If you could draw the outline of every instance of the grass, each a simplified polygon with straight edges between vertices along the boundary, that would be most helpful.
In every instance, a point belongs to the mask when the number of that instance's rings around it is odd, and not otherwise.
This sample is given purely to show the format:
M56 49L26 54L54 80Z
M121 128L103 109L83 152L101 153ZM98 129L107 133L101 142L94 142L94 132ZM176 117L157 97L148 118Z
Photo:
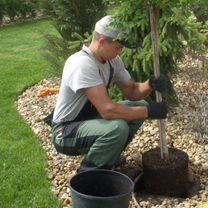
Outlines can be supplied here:
M41 49L44 44L44 40L42 36L44 32L50 32L54 33L55 31L49 21L45 20L39 20L6 27L0 29L0 208L57 208L62 207L60 203L52 193L50 184L47 179L47 160L45 152L42 149L39 141L30 128L23 120L17 111L15 105L15 101L20 93L27 87L50 75L49 67L47 63L41 55Z

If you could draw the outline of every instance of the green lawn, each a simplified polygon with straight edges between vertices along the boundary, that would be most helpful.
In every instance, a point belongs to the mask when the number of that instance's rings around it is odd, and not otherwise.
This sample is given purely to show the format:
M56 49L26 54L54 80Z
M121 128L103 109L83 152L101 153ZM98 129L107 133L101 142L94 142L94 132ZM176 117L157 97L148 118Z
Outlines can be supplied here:
M47 32L54 33L55 31L49 21L45 20L41 20L0 28L0 208L56 208L61 207L60 202L52 195L50 184L47 179L47 160L45 152L41 148L39 139L33 133L29 126L25 123L19 114L15 106L15 101L20 93L27 87L37 82L50 74L49 67L47 63L41 55L43 53L42 48L44 44L43 33Z

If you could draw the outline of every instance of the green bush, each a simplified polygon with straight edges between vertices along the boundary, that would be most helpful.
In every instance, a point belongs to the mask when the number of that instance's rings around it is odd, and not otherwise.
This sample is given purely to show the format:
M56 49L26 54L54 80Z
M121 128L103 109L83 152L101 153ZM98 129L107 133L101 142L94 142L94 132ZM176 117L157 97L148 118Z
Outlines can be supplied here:
M15 16L17 16L19 7L18 2L17 0L6 0L6 5L5 3L6 7L5 5L6 12L7 13L5 14L9 16L11 21L14 21Z
M20 4L19 11L19 12L22 18L26 18L27 14L30 17L35 17L38 9L38 5L37 1L33 0L28 1L22 0L20 1L19 2L19 6Z
M91 41L91 36L90 36L87 34L83 37L76 33L74 33L74 37L78 38L77 39L76 41L70 41L66 40L61 36L50 35L46 35L45 38L47 41L47 43L45 47L44 54L45 57L49 63L50 66L53 71L53 73L59 76L62 74L63 67L66 60L69 56L70 54L74 53L79 50L82 46L83 44L88 43Z
M41 4L45 13L46 14L51 16L53 20L54 25L60 35L59 37L52 35L47 35L46 39L48 43L47 46L47 52L46 57L54 70L60 75L63 69L63 65L66 59L73 53L81 49L82 44L89 42L91 38L88 33L89 31L91 34L95 22L105 14L105 6L101 0L71 0L67 1L63 0L44 0Z
M101 0L67 0L69 1L63 0L45 0L42 2L42 6L46 14L51 16L54 22L55 27L64 39L65 40L72 40L74 39L73 34L75 32L81 35L83 35L87 32L91 32L92 28L92 27L98 18L104 15L105 11L105 7Z
M167 0L157 0L156 3L159 8L158 21L158 27L160 39L160 67L161 73L165 74L169 79L168 84L168 91L162 95L169 102L177 102L177 97L171 82L171 74L176 72L178 62L184 59L187 49L203 52L203 44L206 38L201 32L200 34L201 23L198 23L192 12L195 1L181 0L174 0L167 3ZM135 81L145 81L153 72L152 48L151 37L151 32L149 14L149 1L137 0L119 0L109 1L105 0L105 2L110 2L113 6L114 15L122 22L127 22L129 32L126 36L126 40L132 43L135 42L138 44L138 48L134 49L123 49L122 58L126 67ZM78 23L71 26L74 21L66 22L76 15L74 14L68 17L69 8L62 12L60 10L64 8L62 0L55 0L55 2L61 1L62 3L60 7L55 11L53 9L51 13L56 20L55 24L59 29L61 36L59 40L54 37L54 39L51 46L49 46L49 51L51 48L51 60L55 61L54 66L61 73L64 61L69 55L80 49L81 44L85 42L83 36L84 31L90 31L92 27L82 30L78 27ZM110 90L112 97L116 94L115 99L118 100L122 97L118 92L117 88L113 87ZM76 16L76 21L82 22L80 15ZM117 24L124 32L127 28L122 28L124 24ZM73 32L78 32L81 36L78 38L77 36L73 36ZM151 98L155 99L154 93ZM75 6L71 3L71 7ZM84 10L88 10L87 6ZM70 34L66 33L70 30ZM94 19L92 26L95 22Z
M187 47L191 49L200 51L203 47L203 43L205 40L205 36L199 32L201 24L197 22L192 13L192 2L185 0L181 0L169 1L169 3L165 0L157 0L156 2L159 9L158 20L158 25L160 44L160 67L161 73L165 74L168 78L177 68L177 63L183 59L185 55L185 50ZM148 78L153 72L153 68L151 34L149 7L149 3L147 1L137 0L139 1L131 0L127 1L123 0L117 0L121 3L117 8L115 15L121 22L126 22L128 26L129 32L126 36L126 40L130 42L136 42L139 44L138 48L133 50L125 49L122 55L125 65L136 81L142 81ZM177 102L177 97L169 78L168 92L164 96L169 102ZM118 25L122 28L122 24ZM125 28L123 28L124 32Z
M208 22L208 5L207 0L198 0L194 3L193 10L193 11L198 21L205 23L207 20Z
M1 26L2 22L5 12L5 0L0 0L0 24Z
M26 18L26 16L33 17L35 17L37 12L39 9L39 1L31 0L0 0L0 21L2 20L4 16L8 16L12 22L13 21L14 21L16 17Z

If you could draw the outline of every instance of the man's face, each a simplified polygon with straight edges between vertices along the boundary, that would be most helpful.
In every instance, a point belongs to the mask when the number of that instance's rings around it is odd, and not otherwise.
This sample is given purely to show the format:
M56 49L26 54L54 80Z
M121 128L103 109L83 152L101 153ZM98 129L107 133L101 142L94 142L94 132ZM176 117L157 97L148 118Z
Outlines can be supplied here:
M111 41L107 39L104 39L101 50L102 50L102 58L106 61L110 60L114 58L122 52L123 47L119 42L115 41Z

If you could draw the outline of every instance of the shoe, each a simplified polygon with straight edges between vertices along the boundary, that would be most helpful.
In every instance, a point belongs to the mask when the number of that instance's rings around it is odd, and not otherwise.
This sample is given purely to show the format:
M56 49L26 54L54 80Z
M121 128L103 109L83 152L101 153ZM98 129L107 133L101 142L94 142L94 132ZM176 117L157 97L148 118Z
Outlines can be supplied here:
M122 167L118 169L113 169L116 171L128 176L133 182L138 176L144 175L143 174L143 170L138 167Z
M81 163L79 168L77 169L77 173L79 173L92 170L100 169L104 169L111 170L112 168L106 165L100 167L96 166L90 162L85 159L83 159Z
M126 163L126 158L125 157L121 155L116 161L114 167L115 165L115 169L116 168Z

